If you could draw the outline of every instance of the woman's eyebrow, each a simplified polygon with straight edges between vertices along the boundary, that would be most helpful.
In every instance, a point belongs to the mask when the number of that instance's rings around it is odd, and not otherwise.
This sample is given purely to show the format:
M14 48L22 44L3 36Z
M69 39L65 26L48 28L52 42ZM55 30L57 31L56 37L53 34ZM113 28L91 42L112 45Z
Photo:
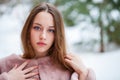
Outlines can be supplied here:
M49 26L49 28L53 28L54 30L54 26Z
M32 23L34 24L42 26L41 24L37 23Z
M42 24L38 23L32 23L37 25L44 26ZM54 25L52 26L52 25L48 27L50 28L54 28Z

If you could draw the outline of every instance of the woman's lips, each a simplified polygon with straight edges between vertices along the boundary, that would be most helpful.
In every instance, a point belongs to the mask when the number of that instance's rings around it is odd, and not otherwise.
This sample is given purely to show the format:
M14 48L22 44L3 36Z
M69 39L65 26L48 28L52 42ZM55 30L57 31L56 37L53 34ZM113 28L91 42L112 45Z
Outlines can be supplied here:
M42 42L37 42L37 45L42 46L48 45L46 43Z

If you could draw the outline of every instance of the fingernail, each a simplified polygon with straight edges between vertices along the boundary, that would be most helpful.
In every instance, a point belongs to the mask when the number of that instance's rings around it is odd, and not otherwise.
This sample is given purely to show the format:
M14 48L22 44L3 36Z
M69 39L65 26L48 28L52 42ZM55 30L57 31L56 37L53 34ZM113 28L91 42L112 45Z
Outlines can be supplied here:
M35 72L35 74L39 74L39 72Z
M34 68L38 68L38 66L34 66Z
M18 65L19 64L14 64L14 67L17 67Z

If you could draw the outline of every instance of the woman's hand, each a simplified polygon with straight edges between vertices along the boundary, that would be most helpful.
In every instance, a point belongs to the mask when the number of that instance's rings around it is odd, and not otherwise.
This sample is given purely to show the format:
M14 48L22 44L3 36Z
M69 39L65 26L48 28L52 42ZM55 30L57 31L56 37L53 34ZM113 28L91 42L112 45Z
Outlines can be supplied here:
M37 79L29 79L29 77L35 76L33 76L38 74L38 72L34 72L35 73L31 72L33 70L37 68L37 66L31 67L26 69L24 69L25 67L28 64L29 61L24 62L23 64L22 64L18 67L17 63L8 73L8 78L9 78L9 80L37 80ZM24 70L23 69L24 69Z
M70 54L68 54L65 56L65 60L67 64L68 62L68 65L72 67L75 71L77 74L78 72L79 78L81 80L85 80L86 77L88 73L88 71L86 67L83 63L80 58L78 60L78 57L74 55Z

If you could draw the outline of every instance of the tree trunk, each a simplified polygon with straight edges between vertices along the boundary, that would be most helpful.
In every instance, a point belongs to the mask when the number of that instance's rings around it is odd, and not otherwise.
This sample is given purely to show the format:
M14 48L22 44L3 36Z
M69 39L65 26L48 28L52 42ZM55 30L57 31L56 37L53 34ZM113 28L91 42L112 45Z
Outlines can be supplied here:
M99 20L97 21L99 21L100 33L100 52L102 52L103 54L104 50L104 43L103 30L103 26L101 17L102 13L101 9L102 7L102 5L100 5L100 10L99 14L100 12Z
M101 20L99 21L100 31L100 52L104 52L104 41L103 38L104 40L103 35L103 26Z

